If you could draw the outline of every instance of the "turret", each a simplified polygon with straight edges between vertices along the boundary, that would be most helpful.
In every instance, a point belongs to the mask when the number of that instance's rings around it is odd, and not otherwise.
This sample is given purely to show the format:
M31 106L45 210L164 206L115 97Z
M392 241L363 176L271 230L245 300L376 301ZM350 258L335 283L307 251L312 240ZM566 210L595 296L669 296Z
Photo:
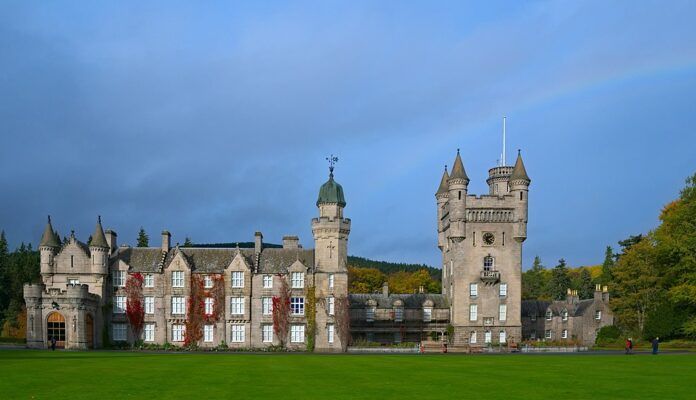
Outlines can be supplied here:
M450 175L448 181L448 186L449 194L448 198L449 208L449 223L448 238L456 242L461 242L466 236L466 201L469 179L465 171L458 148L456 158Z
M53 272L53 262L56 254L60 247L60 240L53 229L50 214L39 245L40 257L40 270L42 274L49 274Z
M527 237L526 228L528 217L528 192L531 181L527 174L520 152L518 149L518 156L516 162L509 179L510 192L514 197L516 203L515 208L515 226L514 239L522 243Z
M437 213L438 235L438 246L441 250L444 248L446 239L444 229L447 224L445 218L447 215L447 203L449 195L449 186L448 184L449 176L446 165L439 187L435 195L437 202Z
M99 215L89 247L92 258L92 272L94 273L106 275L108 270L108 259L110 248L103 230L101 222L101 218Z

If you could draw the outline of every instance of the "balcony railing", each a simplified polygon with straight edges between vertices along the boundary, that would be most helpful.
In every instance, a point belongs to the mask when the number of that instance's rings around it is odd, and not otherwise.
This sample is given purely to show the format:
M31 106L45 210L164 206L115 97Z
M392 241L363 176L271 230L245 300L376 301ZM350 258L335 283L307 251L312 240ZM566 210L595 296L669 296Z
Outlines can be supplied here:
M482 270L481 273L481 280L484 282L496 282L500 280L500 272L495 270Z

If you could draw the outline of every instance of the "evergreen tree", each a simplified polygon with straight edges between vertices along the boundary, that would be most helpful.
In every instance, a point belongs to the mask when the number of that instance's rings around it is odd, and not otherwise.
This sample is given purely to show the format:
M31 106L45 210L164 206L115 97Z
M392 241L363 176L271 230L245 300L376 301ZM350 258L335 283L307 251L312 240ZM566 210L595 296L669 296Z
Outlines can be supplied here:
M149 237L145 231L143 227L141 227L138 236L137 243L137 247L149 247Z
M580 299L589 299L593 298L594 294L594 286L590 272L587 268L582 268L580 274L579 295Z
M613 250L611 246L607 246L605 253L605 258L602 267L600 279L600 283L604 285L608 285L612 280L612 270L615 264Z
M544 290L545 284L544 267L542 264L539 256L535 256L532 268L522 274L522 298L526 300L529 299L540 299L544 298Z
M9 289L9 261L8 246L4 230L0 234L0 326L1 328L4 320L5 311L9 301L10 290Z
M193 245L193 244L192 240L188 237L186 237L183 246L186 247L192 247Z
M88 246L91 245L92 239L93 239L91 234L88 239L87 244Z
M571 285L571 281L566 264L565 259L560 259L558 264L552 271L548 289L550 295L553 300L562 300L566 298L567 290Z

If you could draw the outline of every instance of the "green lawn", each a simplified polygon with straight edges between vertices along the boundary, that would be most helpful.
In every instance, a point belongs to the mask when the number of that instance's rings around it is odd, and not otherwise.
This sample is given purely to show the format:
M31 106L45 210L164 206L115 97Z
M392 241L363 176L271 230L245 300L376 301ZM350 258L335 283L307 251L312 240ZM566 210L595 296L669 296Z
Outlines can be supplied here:
M131 398L157 399L162 398L198 399L235 398L304 399L310 398L335 399L417 398L522 399L631 399L646 398L661 399L694 398L693 380L696 375L696 355L688 354L632 355L352 355L171 353L167 354L116 352L61 352L17 350L0 350L0 399L27 399L85 398L105 400Z

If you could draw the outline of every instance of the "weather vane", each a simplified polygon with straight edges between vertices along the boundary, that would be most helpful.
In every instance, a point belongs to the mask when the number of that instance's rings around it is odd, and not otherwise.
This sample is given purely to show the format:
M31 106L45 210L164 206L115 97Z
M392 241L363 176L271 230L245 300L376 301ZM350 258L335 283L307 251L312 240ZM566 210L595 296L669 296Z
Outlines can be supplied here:
M334 167L336 162L338 162L338 157L337 157L332 154L328 157L326 159L329 163L330 176L333 177L333 173Z

